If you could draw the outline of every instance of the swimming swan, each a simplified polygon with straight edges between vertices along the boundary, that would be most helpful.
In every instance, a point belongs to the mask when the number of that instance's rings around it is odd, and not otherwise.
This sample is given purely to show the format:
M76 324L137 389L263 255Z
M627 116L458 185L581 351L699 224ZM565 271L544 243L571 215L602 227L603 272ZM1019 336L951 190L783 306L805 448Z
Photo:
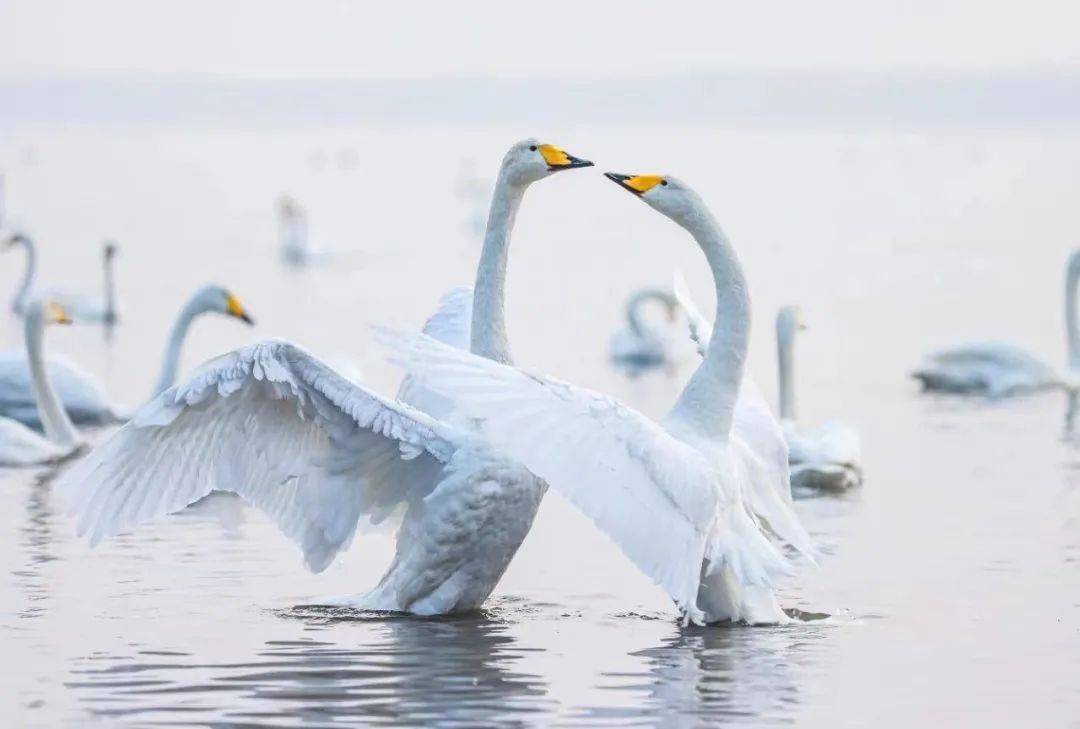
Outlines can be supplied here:
M80 532L94 541L155 517L181 509L215 490L234 492L266 512L301 547L307 567L319 572L351 541L359 525L377 525L403 512L394 560L377 586L365 595L341 601L362 609L438 614L475 609L489 596L530 528L546 486L532 474L494 449L471 426L449 423L348 380L298 346L282 341L265 341L230 353L204 364L187 381L162 393L71 471L59 487L71 501ZM512 147L502 162L476 279L476 294L469 331L473 352L509 361L503 310L507 246L517 211L528 185L557 171L591 164L529 139ZM406 381L406 395L423 400L424 387ZM446 311L429 319L428 330L439 334Z
M111 404L95 378L71 362L61 358L51 358L46 362L50 378L70 418L78 424L107 424L127 420L120 408ZM218 285L206 285L197 290L182 308L173 324L162 361L161 370L152 395L157 395L175 383L179 366L182 347L192 322L204 313L215 312L239 319L250 325L254 322L235 295ZM25 353L21 351L11 351L0 354L0 415L15 419L33 427L40 427L41 421L32 393L30 370Z
M705 253L717 290L717 319L726 325L715 330L705 357L667 417L660 424L606 396L451 348L429 337L382 332L381 339L393 349L393 359L424 384L451 399L464 417L475 419L490 442L562 492L619 545L629 558L671 596L687 621L699 624L721 620L761 623L786 622L772 589L774 577L791 569L786 555L767 536L773 533L809 556L814 550L793 509L786 469L786 449L774 419L746 427L746 440L733 430L733 414L743 376L750 322L750 302L745 280L734 250L701 199L686 185L672 177L606 174L609 178L690 232ZM776 469L773 458L779 453L785 457Z
M113 268L117 246L111 242L106 242L102 249L103 293L102 297L68 292L50 292L44 293L36 291L37 263L38 258L36 245L31 237L23 232L15 232L5 239L2 247L5 252L21 245L27 254L23 277L11 301L11 310L20 315L24 312L33 295L45 296L63 306L66 312L79 322L97 322L113 325L117 320L115 282Z
M27 350L29 357L35 406L41 410L41 419L44 424L44 436L13 419L0 416L0 466L28 466L56 462L73 454L83 446L83 442L71 421L60 404L44 363L43 351L44 329L47 324L70 324L71 320L59 304L37 300L29 301L24 308L24 328Z
M610 346L610 356L614 365L631 375L636 375L649 369L674 363L676 356L673 348L674 342L669 329L648 324L644 318L644 308L648 302L658 302L665 308L669 324L674 321L679 311L679 305L674 295L662 289L649 287L637 290L631 294L626 303L625 312L627 327L618 331L613 335Z
M1077 285L1080 280L1080 250L1071 252L1066 266L1065 287L1065 324L1067 344L1067 373L1062 373L1019 346L998 342L984 342L943 349L928 355L912 375L921 382L924 390L985 395L995 398L1058 387L1070 388L1069 382L1080 375L1080 330L1077 319Z

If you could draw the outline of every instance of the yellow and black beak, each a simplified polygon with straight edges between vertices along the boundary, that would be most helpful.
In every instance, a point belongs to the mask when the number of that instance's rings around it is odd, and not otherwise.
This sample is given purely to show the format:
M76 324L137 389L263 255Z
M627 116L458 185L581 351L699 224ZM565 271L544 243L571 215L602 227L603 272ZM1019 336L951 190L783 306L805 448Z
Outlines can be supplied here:
M226 299L226 310L228 314L237 318L243 321L249 325L254 325L254 320L247 312L236 296L229 294Z
M594 166L593 162L575 157L567 153L561 149L549 144L545 144L537 146L537 151L541 154L548 166L549 171L557 171Z
M665 184L662 176L656 175L628 175L610 172L607 172L603 175L625 189L639 196L645 193L658 184Z
M53 301L48 301L46 305L48 319L51 323L63 325L70 325L74 322L61 305Z

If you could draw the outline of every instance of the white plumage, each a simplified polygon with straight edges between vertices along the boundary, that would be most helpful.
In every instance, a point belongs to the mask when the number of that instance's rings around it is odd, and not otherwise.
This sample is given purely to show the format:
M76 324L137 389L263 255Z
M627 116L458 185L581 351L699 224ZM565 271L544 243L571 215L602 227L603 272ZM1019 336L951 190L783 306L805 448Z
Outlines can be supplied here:
M768 411L752 410L744 421L748 438L733 431L734 406L741 382L749 313L745 285L735 254L698 196L676 179L608 175L693 233L709 259L717 282L719 318L731 327L714 336L706 357L668 417L660 424L604 395L450 348L428 337L383 333L384 340L395 350L395 359L423 383L451 398L462 415L480 421L485 437L568 497L622 548L629 558L671 596L688 620L699 623L728 619L752 623L785 621L771 589L776 576L790 568L783 551L765 535L770 532L809 555L813 551L808 537L794 513L787 481L786 447ZM765 428L752 425L764 418Z

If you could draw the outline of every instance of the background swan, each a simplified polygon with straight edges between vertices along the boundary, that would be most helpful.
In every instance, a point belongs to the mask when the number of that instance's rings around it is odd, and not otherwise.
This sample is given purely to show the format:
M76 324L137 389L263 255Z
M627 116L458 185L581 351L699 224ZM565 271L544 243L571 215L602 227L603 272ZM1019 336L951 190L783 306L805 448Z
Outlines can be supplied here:
M698 623L726 620L760 623L786 621L772 590L773 578L790 568L786 556L769 539L761 520L767 520L770 531L807 554L812 554L809 539L794 512L784 463L778 473L767 465L769 454L786 451L775 420L749 428L746 440L733 431L733 414L743 375L750 321L750 303L746 283L734 250L698 195L673 177L614 175L607 176L689 231L700 245L712 270L717 293L717 320L725 323L714 332L705 356L668 416L660 424L606 396L462 352L426 336L383 335L401 364L422 382L452 399L463 415L480 421L485 436L563 493L615 540L634 563L668 592L688 620Z
M51 357L47 362L49 375L68 415L75 422L81 424L104 424L117 422L127 419L121 409L111 403L94 377L69 360ZM250 325L253 321L237 297L223 287L211 284L199 288L182 308L172 326L162 360L161 370L152 393L156 395L175 383L180 362L182 347L192 323L204 313L217 313L239 319ZM30 369L25 351L10 351L0 355L0 414L38 428L43 424L34 400Z
M1072 388L1080 375L1080 330L1077 319L1077 286L1080 281L1080 250L1074 250L1069 256L1066 266L1064 299L1065 303L1065 330L1067 346L1066 373L1061 372L1029 352L1015 345L998 342L983 342L942 349L928 355L912 375L921 382L924 390L1001 397L1057 387Z
M0 416L0 466L29 466L58 461L74 453L84 445L82 440L60 403L48 375L43 354L44 331L47 324L70 324L71 320L59 304L36 299L26 304L24 320L25 342L30 364L32 386L36 407L40 409L44 432L44 437L18 421Z
M828 422L808 428L797 423L795 388L794 341L797 331L805 328L799 307L789 306L781 309L776 319L780 415L790 468L791 485L797 489L840 491L862 484L861 449L858 434L851 428L840 423ZM691 337L702 356L712 333L712 326L702 315L693 301L683 276L676 272L673 290L687 317ZM741 392L736 407L736 421L742 407L751 405L760 411L771 412L748 374Z
M24 232L15 232L4 241L3 248L7 252L19 246L23 247L26 257L24 273L11 302L12 311L22 315L33 296L45 296L61 304L69 315L79 322L114 324L117 319L114 261L117 250L115 243L107 241L102 247L102 270L103 292L100 296L73 292L37 292L37 277L38 257L37 246L31 237Z
M637 290L628 297L625 308L626 328L618 331L613 335L610 346L610 355L612 363L629 374L635 375L652 368L674 364L676 358L675 345L677 340L673 334L673 325L679 310L678 301L672 293L659 288L650 287ZM667 326L648 323L645 311L650 303L660 303L665 310Z
M73 470L62 487L72 499L80 530L94 541L149 519L185 507L214 490L232 491L268 513L285 534L299 543L308 567L319 572L351 541L358 526L379 524L403 512L393 563L374 590L343 602L359 608L433 614L475 609L489 596L530 528L546 486L520 465L497 452L470 426L444 421L350 381L299 347L285 341L270 341L243 348L207 363L181 385L163 392ZM513 146L503 160L495 189L476 280L476 294L467 331L472 350L508 362L503 303L509 236L527 186L557 171L590 165L554 147L527 140ZM425 328L461 337L459 291L450 294ZM401 397L434 409L440 406L421 385L405 381Z

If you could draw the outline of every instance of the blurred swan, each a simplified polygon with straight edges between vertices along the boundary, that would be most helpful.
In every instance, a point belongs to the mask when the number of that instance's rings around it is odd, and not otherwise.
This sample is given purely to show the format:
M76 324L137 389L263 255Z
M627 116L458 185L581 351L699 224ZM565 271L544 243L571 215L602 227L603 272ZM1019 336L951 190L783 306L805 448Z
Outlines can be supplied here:
M34 295L43 295L61 304L69 315L79 322L92 322L113 325L117 320L115 281L113 268L115 255L117 250L115 243L107 242L102 246L103 296L66 292L36 292L37 262L37 248L32 238L24 232L15 232L4 241L3 250L7 251L21 245L26 252L26 264L23 277L12 300L11 307L14 312L21 315Z
M673 364L676 358L670 324L675 320L679 308L678 303L673 293L657 288L642 288L631 294L626 303L625 312L627 328L618 331L613 335L610 346L610 356L614 365L631 375L635 375L652 368ZM644 317L644 309L649 302L658 302L665 308L669 326L665 328L647 323Z
M722 620L761 623L787 622L773 592L773 579L791 569L786 555L767 536L773 533L809 556L814 550L793 509L785 464L773 459L786 451L776 420L747 420L736 430L734 414L744 369L750 321L750 303L745 280L734 250L697 193L673 177L606 175L691 233L705 254L717 289L717 319L726 325L714 331L705 356L670 413L658 423L604 395L463 352L422 335L382 334L398 362L422 383L450 398L463 416L478 421L486 438L569 498L621 547L638 567L668 592L687 620L699 624Z
M126 419L120 408L112 405L95 378L70 361L60 358L50 358L46 363L49 375L68 415L74 422L81 424L104 424L120 422ZM250 325L253 321L235 295L218 285L206 285L197 290L180 311L172 327L164 354L159 376L152 395L157 395L175 383L179 366L182 347L192 322L204 313L215 312L239 319ZM0 414L38 428L42 425L33 395L31 372L25 351L10 351L0 355Z
M35 407L41 410L41 419L44 425L44 436L13 419L0 417L0 466L28 466L56 462L70 456L82 447L83 441L58 400L44 363L43 350L44 331L47 324L70 324L71 320L59 304L33 299L25 305L24 327L26 346L29 357Z
M214 490L234 492L267 513L301 548L308 568L319 572L351 541L358 527L380 525L392 517L401 518L394 561L376 588L361 596L335 601L363 609L436 614L473 610L487 598L530 528L546 486L524 468L492 448L471 425L423 412L401 400L392 400L346 378L308 352L286 341L272 340L242 348L206 363L182 384L166 390L72 470L60 487L71 499L80 534L88 534L92 542L158 516L184 508ZM509 361L503 307L508 240L518 210L528 185L555 172L590 165L554 147L529 140L513 145L503 160L489 216L467 336L475 353ZM425 330L451 338L462 336L460 289L447 296ZM401 397L437 410L439 401L425 398L425 387L405 381Z
M792 306L781 308L776 321L780 399L780 415L790 468L791 485L796 489L840 491L862 484L861 451L858 434L848 426L829 421L811 429L797 424L794 376L794 341L797 330L805 329L800 308ZM712 334L712 327L702 315L691 297L684 278L677 272L674 279L673 291L689 322L691 339L697 344L699 353L705 355L705 346ZM762 398L757 407L769 409ZM740 401L746 395L740 392Z
M323 253L312 245L309 239L308 230L307 214L299 202L289 196L282 196L278 202L280 248L282 259L286 263L297 266L306 266Z
M942 391L960 394L978 394L994 398L1059 387L1072 389L1080 375L1080 330L1077 319L1077 284L1080 279L1080 249L1071 253L1067 261L1065 280L1065 325L1067 344L1067 369L1065 373L1018 346L999 342L982 342L943 349L928 355L911 376L921 381L924 391Z
M851 428L840 423L826 422L810 428L798 423L795 390L794 342L797 332L805 329L802 313L797 306L785 306L778 312L776 323L778 361L780 416L788 446L792 487L799 489L842 491L861 485L862 480L860 444L858 434Z

